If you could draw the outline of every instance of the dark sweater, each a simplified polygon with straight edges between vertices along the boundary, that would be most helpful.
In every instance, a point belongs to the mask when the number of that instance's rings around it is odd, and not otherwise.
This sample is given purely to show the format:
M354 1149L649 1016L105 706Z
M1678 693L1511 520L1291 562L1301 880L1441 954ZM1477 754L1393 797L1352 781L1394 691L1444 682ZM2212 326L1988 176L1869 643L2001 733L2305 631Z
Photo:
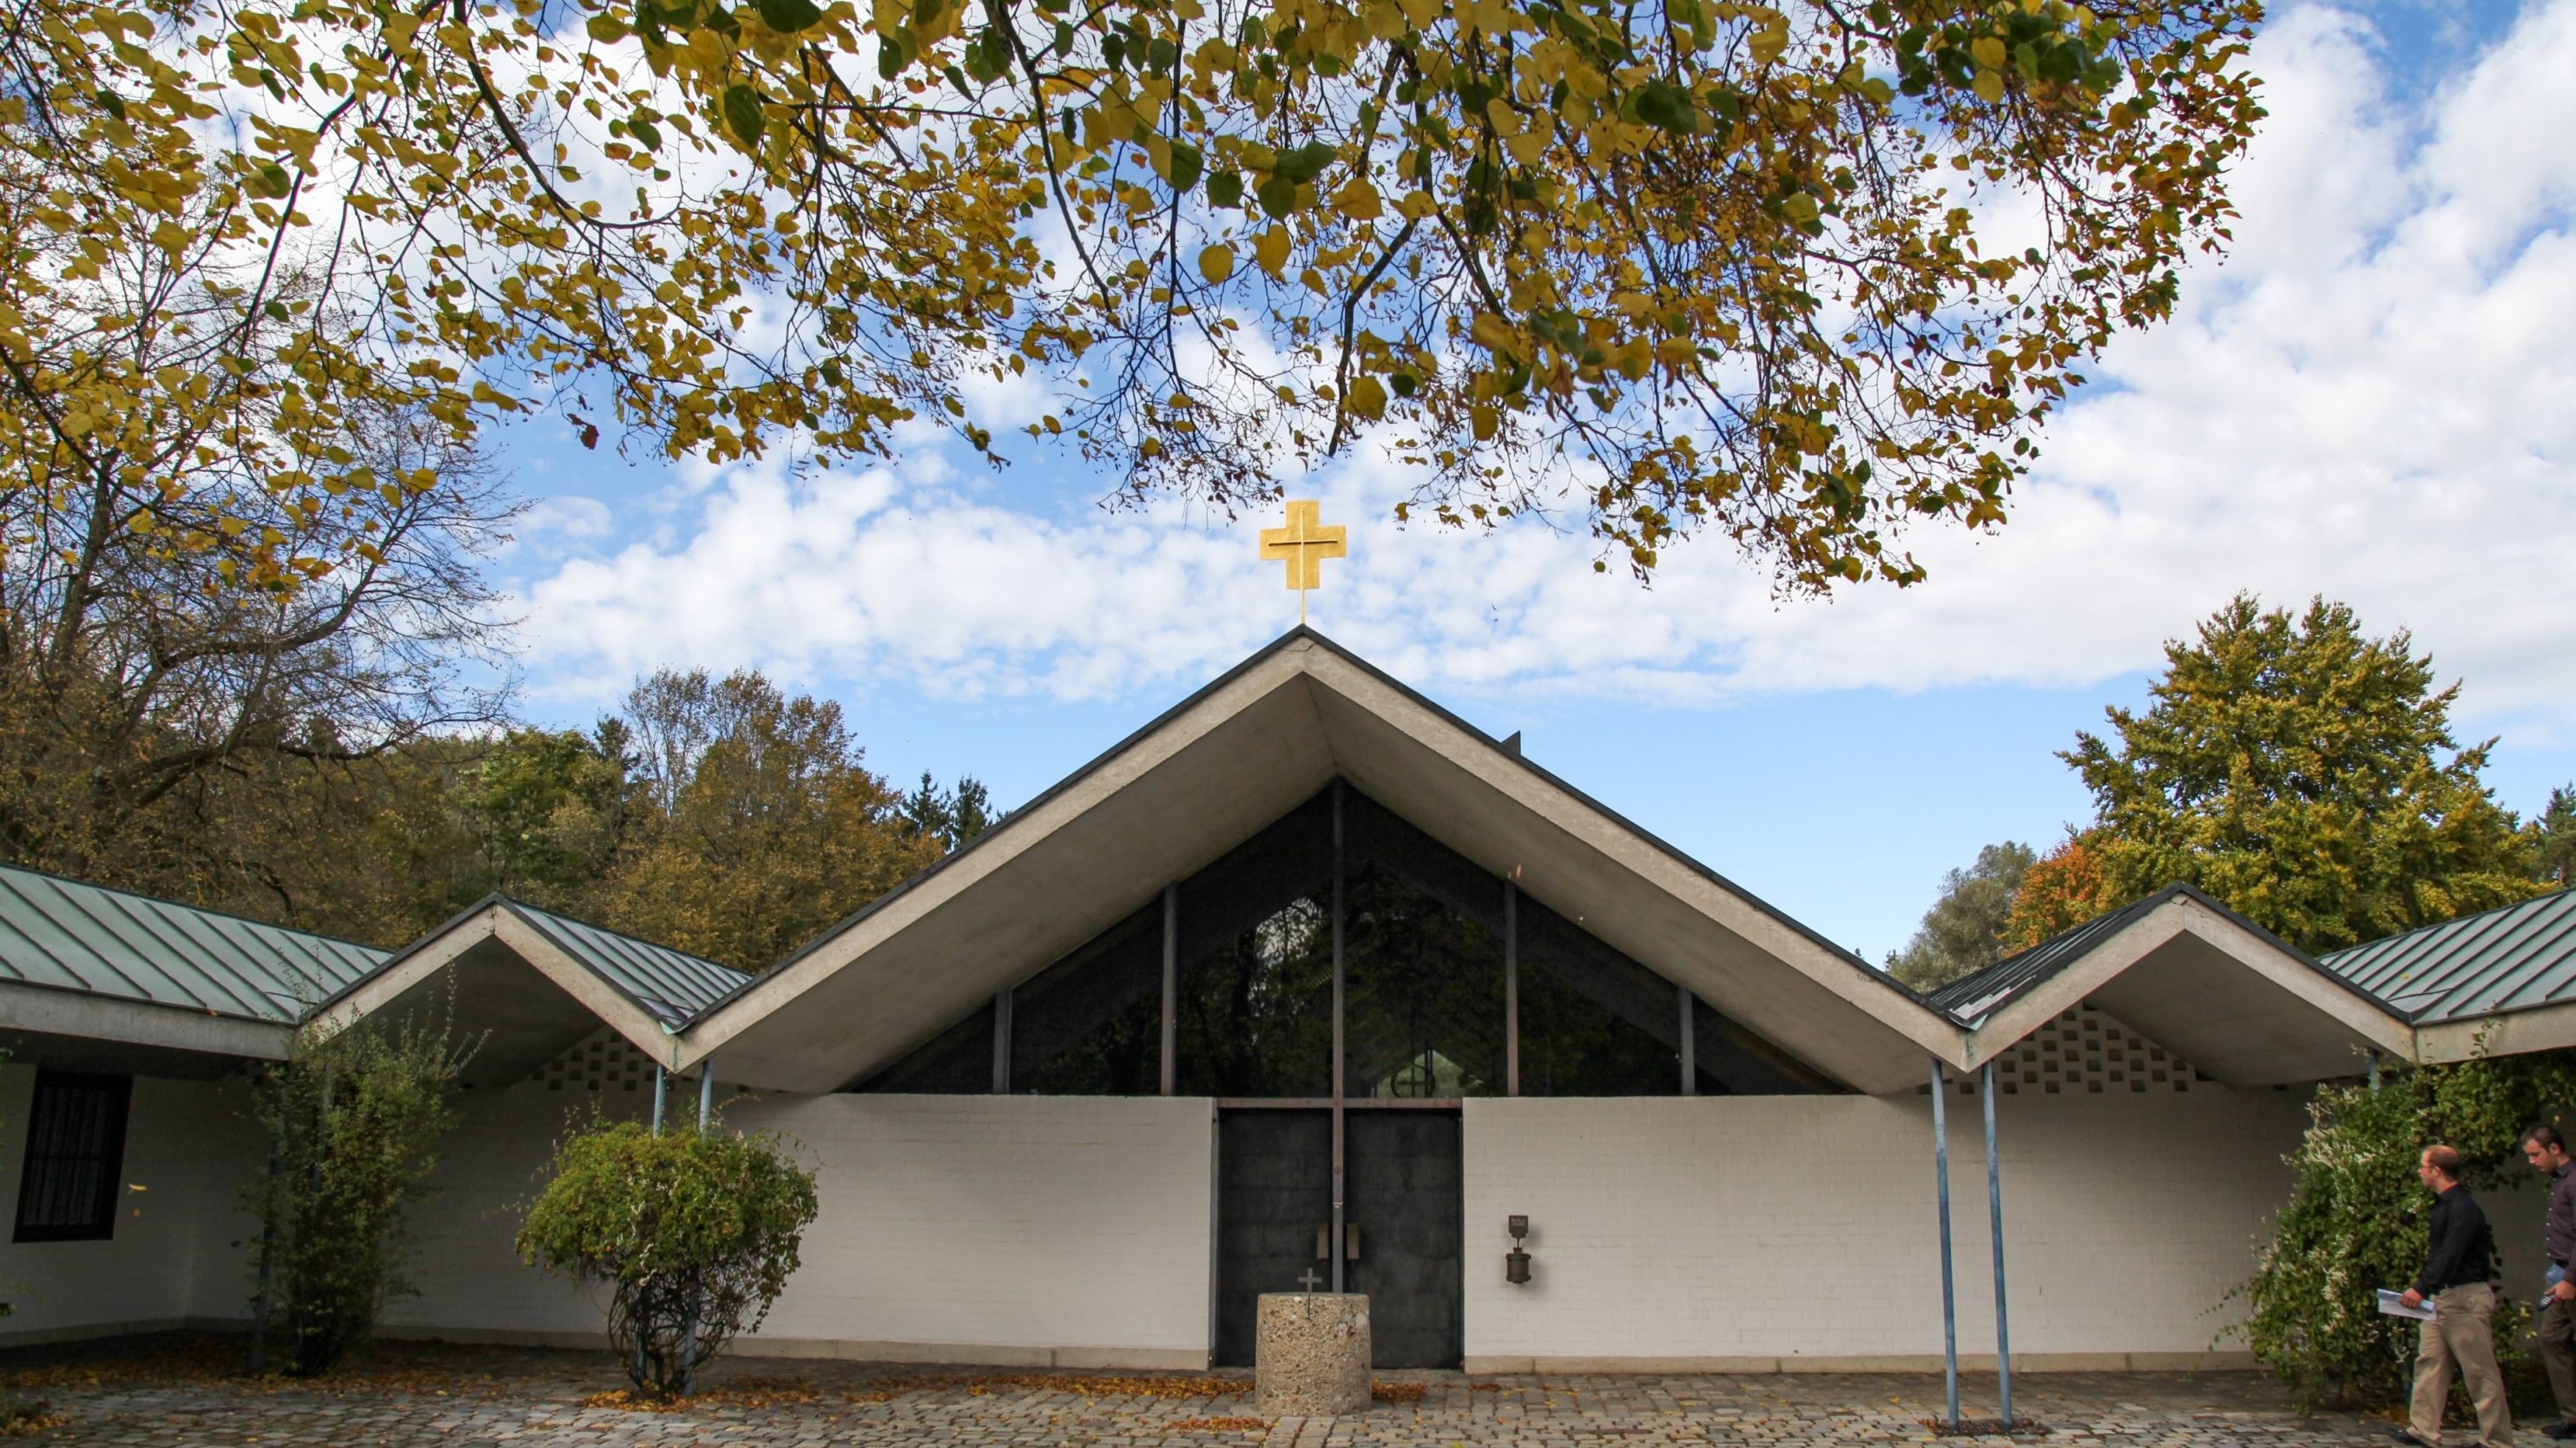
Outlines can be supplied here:
M2456 1185L2438 1195L2431 1217L2428 1259L2414 1286L2426 1298L2450 1287L2486 1283L2494 1279L2492 1231L2481 1209L2464 1187Z

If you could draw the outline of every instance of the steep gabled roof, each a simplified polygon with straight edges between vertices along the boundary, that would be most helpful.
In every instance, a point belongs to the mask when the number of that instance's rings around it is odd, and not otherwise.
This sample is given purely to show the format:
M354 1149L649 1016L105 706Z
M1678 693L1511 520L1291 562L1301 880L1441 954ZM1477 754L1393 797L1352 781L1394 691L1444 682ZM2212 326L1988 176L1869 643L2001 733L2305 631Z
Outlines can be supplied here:
M672 1064L675 1030L743 980L741 973L704 959L494 894L470 907L322 1005L320 1018L337 1024L389 1011L439 1009L442 999L456 1000L461 1023L483 1035L474 1070L484 1079L513 1080L605 1025L656 1061Z
M385 951L312 933L285 928L14 866L0 866L0 982L278 1025L291 1025L308 1009L352 984L389 958Z
M509 910L552 939L570 957L616 987L667 1026L676 1028L699 1014L751 977L741 971L638 937L614 931L496 894L486 902Z
M679 1062L721 1051L725 1079L794 1090L830 1090L886 1063L1140 907L1340 777L1497 878L1514 878L1523 891L1828 1076L1868 1091L1910 1086L1927 1055L1955 1056L1963 1044L1956 1026L1876 969L1602 806L1310 628L1290 632L1004 820L976 842L847 920L688 1025Z
M1971 1023L1999 1008L2021 992L2040 983L2173 894L2170 889L2084 923L2002 959L1995 964L1936 988L1925 997L1930 1003L1964 1023Z
M2270 1085L2359 1074L2373 1052L2411 1059L2416 1045L2403 1015L2189 884L2176 884L2134 904L2077 927L1935 993L1939 1002L1973 1032L1971 1056L1989 1060L2046 1021L2087 999L2227 1085Z
M396 954L0 865L0 1030L123 1043L197 1059L279 1055L296 1021L430 1007L443 990L485 1040L479 1074L512 1080L605 1025L659 1062L683 1069L722 1051L726 1079L789 1090L829 1090L868 1073L1047 965L1341 778L1482 869L1662 974L1814 1069L1865 1092L1910 1088L1927 1055L1969 1069L2087 998L2227 1083L2264 1084L2346 1073L2366 1050L2426 1060L2576 1045L2576 894L2564 892L2311 960L2194 888L2178 884L1921 997L1311 629L1279 638L952 854L759 976L494 894Z

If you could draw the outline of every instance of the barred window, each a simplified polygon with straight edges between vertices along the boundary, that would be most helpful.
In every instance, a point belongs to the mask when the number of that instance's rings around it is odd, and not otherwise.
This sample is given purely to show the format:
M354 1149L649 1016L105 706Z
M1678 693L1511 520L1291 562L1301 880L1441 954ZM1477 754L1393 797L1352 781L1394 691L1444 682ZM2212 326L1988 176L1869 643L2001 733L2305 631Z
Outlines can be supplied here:
M35 1083L14 1240L28 1242L107 1239L112 1236L131 1087L130 1077L39 1072Z

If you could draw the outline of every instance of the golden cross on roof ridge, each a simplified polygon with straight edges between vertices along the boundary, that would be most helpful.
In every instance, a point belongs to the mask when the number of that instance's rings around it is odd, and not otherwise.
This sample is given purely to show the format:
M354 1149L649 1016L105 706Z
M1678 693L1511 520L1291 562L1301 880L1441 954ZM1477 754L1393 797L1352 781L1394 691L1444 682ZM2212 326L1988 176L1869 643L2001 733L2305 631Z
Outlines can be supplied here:
M1306 592L1321 585L1321 560L1347 557L1347 531L1342 525L1321 526L1318 501L1306 499L1286 500L1286 527L1263 529L1260 535L1260 557L1266 560L1283 560L1286 564L1286 586L1299 592L1299 623L1306 623Z

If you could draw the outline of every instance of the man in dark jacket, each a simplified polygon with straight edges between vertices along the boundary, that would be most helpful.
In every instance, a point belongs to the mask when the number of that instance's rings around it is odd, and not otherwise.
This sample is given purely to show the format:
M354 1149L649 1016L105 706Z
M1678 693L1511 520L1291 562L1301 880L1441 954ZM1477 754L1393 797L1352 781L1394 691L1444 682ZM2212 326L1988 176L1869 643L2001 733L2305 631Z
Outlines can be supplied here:
M2560 1419L2541 1430L2552 1439L2576 1438L2576 1270L2569 1265L2576 1260L2576 1161L2569 1157L2560 1131L2544 1123L2533 1127L2521 1139L2527 1163L2551 1179L2544 1228L2544 1256L2560 1280L2550 1282L2542 1293L2536 1332Z
M2426 1266L2401 1300L2411 1308L2431 1300L2436 1316L2419 1324L2419 1348L2409 1427L2391 1430L2394 1437L2427 1448L2440 1448L2442 1415L2455 1369L2464 1380L2477 1415L2481 1448L2502 1448L2511 1441L2511 1423L2490 1329L2495 1306L2492 1234L2485 1215L2459 1181L2462 1160L2454 1148L2436 1143L2419 1157L2419 1179L2436 1194Z

